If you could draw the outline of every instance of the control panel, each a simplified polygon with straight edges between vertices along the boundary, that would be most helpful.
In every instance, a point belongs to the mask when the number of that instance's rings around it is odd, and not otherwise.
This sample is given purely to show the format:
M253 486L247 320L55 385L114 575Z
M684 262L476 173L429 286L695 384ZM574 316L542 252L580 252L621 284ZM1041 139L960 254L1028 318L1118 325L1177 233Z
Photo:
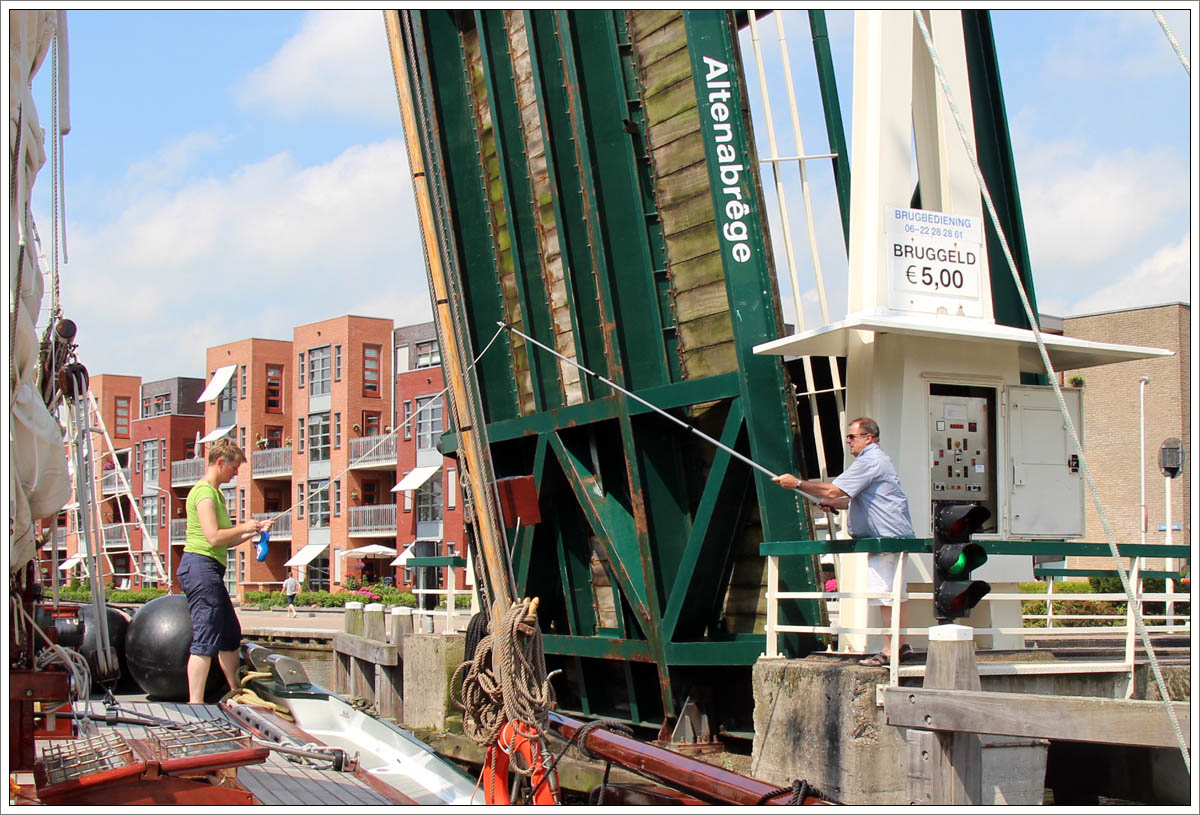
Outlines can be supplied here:
M995 518L996 474L994 445L995 435L995 391L987 388L943 385L931 385L929 399L929 437L930 497L933 502L949 501L978 503L988 506Z

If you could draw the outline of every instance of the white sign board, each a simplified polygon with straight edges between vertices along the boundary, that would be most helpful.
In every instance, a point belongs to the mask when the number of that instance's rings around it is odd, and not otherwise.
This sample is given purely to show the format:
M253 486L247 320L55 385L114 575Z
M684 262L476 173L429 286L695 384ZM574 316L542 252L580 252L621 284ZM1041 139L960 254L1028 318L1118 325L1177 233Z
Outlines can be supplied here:
M889 308L901 311L984 318L981 296L983 227L981 217L955 215L941 212L888 207L885 213L885 236L889 286Z

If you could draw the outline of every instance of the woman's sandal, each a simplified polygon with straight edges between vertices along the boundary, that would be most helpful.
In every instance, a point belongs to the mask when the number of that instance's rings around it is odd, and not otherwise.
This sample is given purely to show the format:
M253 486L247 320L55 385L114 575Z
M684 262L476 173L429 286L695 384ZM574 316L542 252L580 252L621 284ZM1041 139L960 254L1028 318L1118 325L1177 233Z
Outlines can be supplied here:
M887 654L880 652L865 658L859 661L859 665L870 667L888 667L890 664L890 660ZM899 653L900 661L902 662L913 654L911 647L907 643L901 647Z

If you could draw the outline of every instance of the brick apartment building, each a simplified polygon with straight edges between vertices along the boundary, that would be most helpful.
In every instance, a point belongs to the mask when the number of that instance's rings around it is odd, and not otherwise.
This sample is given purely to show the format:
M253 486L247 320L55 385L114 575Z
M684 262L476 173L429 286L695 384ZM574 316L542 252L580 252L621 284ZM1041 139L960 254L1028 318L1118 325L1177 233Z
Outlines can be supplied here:
M1141 376L1151 378L1145 389L1145 484L1148 543L1166 543L1166 481L1158 466L1160 444L1169 438L1181 439L1188 454L1183 474L1170 482L1172 534L1169 542L1182 545L1191 543L1191 469L1195 464L1190 455L1190 306L1184 302L1074 316L1063 319L1063 333L1069 337L1174 350L1175 356L1121 363L1062 373L1066 383L1079 376L1083 381L1083 417L1085 450L1108 521L1119 545L1141 541L1141 400ZM1107 541L1093 501L1087 497L1084 541L1103 542ZM1083 568L1112 568L1108 558L1071 558L1069 566ZM1149 560L1150 568L1161 568L1161 560Z
M127 500L135 503L142 523L137 523L137 512L131 518L131 550L139 560L137 572L130 581L133 587L168 585L173 589L178 589L174 572L181 556L184 540L186 491L171 487L172 462L194 458L204 422L203 409L196 401L205 383L201 378L177 377L142 384L139 417L132 422L130 441L132 464L129 480L131 493Z
M449 579L447 568L405 566L409 558L465 557L463 500L455 459L439 454L437 441L446 428L443 373L433 323L394 328L390 319L344 316L294 328L291 341L251 338L207 348L205 378L179 377L144 383L137 377L96 375L91 387L114 445L97 444L96 485L106 545L105 583L134 588L163 584L159 574L167 573L171 591L179 591L174 573L185 543L187 493L204 474L210 444L227 435L246 451L249 460L223 489L231 518L275 518L267 558L259 563L252 545L231 551L225 580L230 593L240 599L247 591L277 590L291 568L311 590L338 589L351 578L375 581L389 579L401 588L443 588ZM59 561L71 561L62 576L81 576L77 518L65 511L60 518ZM456 588L469 586L466 568L453 569ZM142 536L138 513L150 535Z

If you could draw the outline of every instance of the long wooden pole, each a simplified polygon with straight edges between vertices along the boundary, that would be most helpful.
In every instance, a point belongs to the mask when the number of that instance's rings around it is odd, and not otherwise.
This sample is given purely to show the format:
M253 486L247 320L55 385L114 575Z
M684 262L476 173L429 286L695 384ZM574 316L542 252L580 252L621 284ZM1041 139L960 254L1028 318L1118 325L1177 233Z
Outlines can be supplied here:
M443 370L453 397L451 407L459 437L459 450L467 466L467 482L470 486L488 586L491 592L493 622L498 623L512 603L513 591L508 578L507 551L498 517L494 517L485 498L490 488L484 477L487 469L477 429L473 427L467 411L468 399L465 383L470 360L464 360L458 343L446 341L455 337L453 318L450 307L445 267L440 253L427 181L411 87L404 60L399 11L384 10L384 18L418 214L440 342Z

